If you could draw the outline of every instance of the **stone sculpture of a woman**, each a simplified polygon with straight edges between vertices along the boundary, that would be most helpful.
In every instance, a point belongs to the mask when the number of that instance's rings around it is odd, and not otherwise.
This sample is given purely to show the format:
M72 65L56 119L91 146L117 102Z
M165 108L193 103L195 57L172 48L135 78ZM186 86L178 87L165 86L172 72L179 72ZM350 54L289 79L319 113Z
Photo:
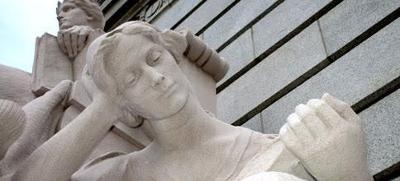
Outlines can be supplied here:
M272 171L285 172L304 179L315 178L319 180L372 180L367 172L362 133L357 115L345 103L325 94L321 100L312 100L297 107L295 113L289 116L288 122L282 129L279 137L258 133L242 127L235 127L218 120L203 109L193 91L190 83L180 69L178 65L181 60L186 58L184 54L187 46L177 33L162 32L148 24L140 22L129 22L100 37L93 42L88 51L88 69L83 76L86 87L92 93L93 103L71 123L35 151L14 178L24 180L69 180L72 175L72 180L241 180L257 174L258 178ZM123 119L133 125L142 120L146 120L147 128L153 136L153 142L141 151L122 155L110 155L93 161L76 172L79 167L95 144L102 138L114 122ZM286 179L300 180L293 176L284 175Z

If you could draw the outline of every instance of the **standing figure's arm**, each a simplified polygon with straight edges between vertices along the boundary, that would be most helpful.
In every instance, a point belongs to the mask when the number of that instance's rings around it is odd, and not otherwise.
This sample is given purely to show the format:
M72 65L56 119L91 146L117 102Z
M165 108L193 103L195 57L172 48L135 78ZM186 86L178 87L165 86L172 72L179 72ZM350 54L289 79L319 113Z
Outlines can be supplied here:
M372 179L368 172L367 165L366 148L360 119L357 114L353 111L349 105L325 93L321 100L314 99L309 101L306 105L302 104L296 107L295 113L291 114L288 118L288 122L281 128L280 133L281 139L289 150L298 157L301 162L310 173L318 180L332 181L333 180L344 180L367 181Z
M106 96L102 93L94 91L93 102L76 118L68 125L33 152L30 156L18 170L12 179L21 180L39 180L43 181L64 180L69 180L72 174L79 168L95 146L106 134L120 115L119 111ZM89 87L93 92L95 86L93 82L86 77L82 79L86 87Z

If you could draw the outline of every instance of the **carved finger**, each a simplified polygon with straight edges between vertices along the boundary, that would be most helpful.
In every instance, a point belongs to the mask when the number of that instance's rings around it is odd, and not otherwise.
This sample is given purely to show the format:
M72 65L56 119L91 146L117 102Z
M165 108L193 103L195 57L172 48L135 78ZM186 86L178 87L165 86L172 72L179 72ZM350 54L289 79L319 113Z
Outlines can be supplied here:
M72 81L68 80L63 80L53 88L42 96L32 101L25 105L24 105L23 109L26 110L27 114L31 111L28 110L36 110L41 108L43 109L48 108L45 110L51 110L58 104L62 101L65 100L72 85ZM39 114L37 113L31 113L34 114Z
M50 94L54 94L55 97L52 98L64 99L68 94L68 93L72 86L72 81L68 80L64 80L59 83L52 89L47 93Z
M350 105L326 93L322 96L322 100L324 101L330 106L343 118L348 121L357 121L357 123L360 119L358 115L354 112Z
M71 44L71 36L69 32L64 32L66 33L63 33L64 42L67 52L69 58L73 58L73 54Z
M78 54L78 32L73 31L72 33L71 31L71 43L72 53L74 57Z
M80 51L85 47L87 38L88 36L88 34L79 34L78 37L78 51Z
M316 136L314 135L313 134L311 130L303 123L297 114L293 113L287 118L288 125L293 132L301 142L304 146L311 145L314 141Z
M322 121L327 123L330 125L335 126L339 124L341 124L342 121L345 121L339 114L324 101L316 99L312 99L306 104L310 107L313 108L316 114Z
M319 137L325 134L328 130L328 129L332 127L330 124L323 121L318 117L313 109L303 104L299 104L295 109L296 114L300 117L301 121L306 125L306 127L310 129L311 134L315 136L315 137Z
M290 128L287 124L286 124L282 126L279 133L280 139L285 145L289 151L290 151L297 156L299 155L298 152L304 149L302 145L299 141L300 141L295 134Z
M57 37L58 44L61 50L66 54L67 52L64 42L64 40L63 35L61 31L59 31Z

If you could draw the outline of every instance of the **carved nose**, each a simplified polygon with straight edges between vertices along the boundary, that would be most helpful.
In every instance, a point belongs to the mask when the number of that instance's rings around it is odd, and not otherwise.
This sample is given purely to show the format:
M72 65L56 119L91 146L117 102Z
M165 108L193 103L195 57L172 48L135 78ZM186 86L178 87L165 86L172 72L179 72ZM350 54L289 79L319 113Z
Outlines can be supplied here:
M59 12L57 16L57 20L60 21L65 17L65 13L66 12L63 11Z
M157 72L154 72L153 78L153 82L152 87L156 88L157 87L164 81L165 81L166 77L163 75Z

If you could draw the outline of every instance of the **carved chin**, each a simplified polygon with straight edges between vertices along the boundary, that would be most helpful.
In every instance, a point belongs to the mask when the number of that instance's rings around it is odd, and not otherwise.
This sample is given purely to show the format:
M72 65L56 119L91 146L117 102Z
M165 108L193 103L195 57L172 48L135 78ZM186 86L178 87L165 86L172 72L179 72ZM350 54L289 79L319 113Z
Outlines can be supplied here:
M160 106L158 114L157 113L150 116L148 117L153 117L149 119L152 120L160 120L168 118L180 112L185 107L188 102L189 97L190 93L188 92L180 92L170 97L169 100L164 100L162 101L167 101L156 105L159 106Z

